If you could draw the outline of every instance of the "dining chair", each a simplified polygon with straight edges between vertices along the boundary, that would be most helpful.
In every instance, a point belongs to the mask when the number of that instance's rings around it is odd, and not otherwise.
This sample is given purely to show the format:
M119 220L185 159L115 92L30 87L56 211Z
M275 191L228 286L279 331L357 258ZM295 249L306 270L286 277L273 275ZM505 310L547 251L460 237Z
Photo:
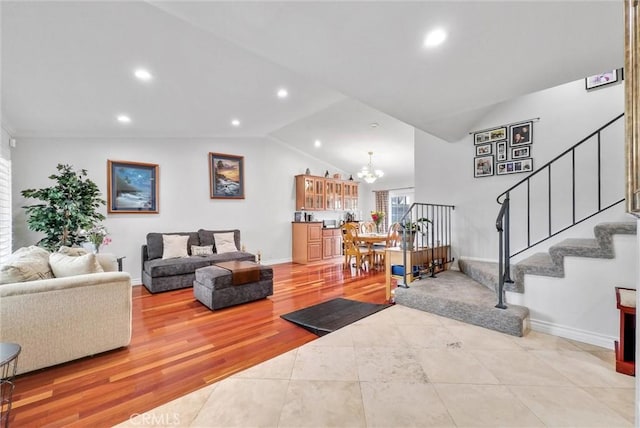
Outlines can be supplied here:
M360 231L363 233L372 233L376 232L376 224L372 221L365 221L360 224Z
M364 266L365 259L368 260L370 265L372 262L372 257L373 255L371 251L368 247L362 247L358 245L358 226L352 223L346 223L342 226L345 260L345 264L349 265L354 256L356 259L356 266L359 268Z
M400 223L395 222L390 225L388 231L387 235L387 239L384 245L380 244L375 244L373 249L374 253L374 259L377 263L382 264L384 263L385 253L386 248L396 247L399 239L400 239L401 227Z

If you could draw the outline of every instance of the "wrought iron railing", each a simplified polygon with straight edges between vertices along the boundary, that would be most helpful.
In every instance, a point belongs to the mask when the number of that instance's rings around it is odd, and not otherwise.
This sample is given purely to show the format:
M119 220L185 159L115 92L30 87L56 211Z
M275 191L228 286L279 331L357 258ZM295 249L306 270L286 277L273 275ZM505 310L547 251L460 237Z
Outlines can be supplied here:
M408 288L407 275L414 275L424 276L426 273L435 278L437 271L444 269L445 265L454 261L451 248L452 228L452 211L456 208L450 205L423 203L413 203L399 221L400 229L400 246L403 250L403 269L402 282L398 282L399 287ZM407 253L414 255L411 259L411 266L407 267Z
M497 197L497 202L502 205L496 221L496 227L499 234L499 254L498 303L496 307L506 309L504 301L504 284L512 281L510 277L510 259L515 256L624 201L624 197L620 198L615 195L608 203L603 202L603 172L602 139L603 133L619 121L625 114L621 114L566 150L508 189ZM554 218L553 199L553 180L552 170L562 172L556 174L562 182L563 173L565 178L569 176L570 184L571 220L564 225L553 229ZM510 248L513 235L510 225L510 218L513 207L512 194L524 190L526 221L526 243L512 253ZM583 213L582 217L578 217L576 205L576 197L579 190L587 189L592 190L592 186L578 186L576 175L578 171L587 178L583 180L596 186L594 208ZM576 155L577 149L590 144L595 144L595 168L590 168L583 165L578 165ZM546 214L545 232L540 235L539 239L532 239L532 214L538 220ZM532 182L537 178L543 177L546 173L546 188L532 203ZM546 209L531 209L535 202L541 202L546 204ZM566 165L560 165L563 161L570 164L568 174ZM618 153L609 147L608 153ZM624 153L621 148L620 154ZM563 192L561 196L566 196Z

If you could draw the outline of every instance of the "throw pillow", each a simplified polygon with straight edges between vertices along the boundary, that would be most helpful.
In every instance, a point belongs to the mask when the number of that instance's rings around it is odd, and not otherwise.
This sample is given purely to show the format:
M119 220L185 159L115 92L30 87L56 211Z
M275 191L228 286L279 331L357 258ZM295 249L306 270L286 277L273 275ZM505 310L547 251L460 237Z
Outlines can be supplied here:
M88 254L88 252L85 248L77 247L73 247L61 246L58 252L65 255L69 256L74 257L82 256ZM95 261L94 272L98 273L99 272L105 272L101 265L97 257L96 256Z
M219 254L231 252L235 252L239 251L235 244L234 235L233 231L228 233L220 233L214 234L214 239L216 248L216 252Z
M52 278L53 274L49 265L49 252L41 247L33 246L17 249L0 268L0 284L6 284Z
M162 235L163 239L163 250L162 259L166 259L188 257L187 244L190 236L176 235Z
M192 245L191 248L191 252L192 256L204 256L213 255L213 245L202 246L198 246Z
M52 253L49 257L49 263L54 274L58 278L94 273L98 272L96 268L97 263L95 255L91 253L79 256L70 256L58 252L56 253ZM103 272L101 268L99 272Z

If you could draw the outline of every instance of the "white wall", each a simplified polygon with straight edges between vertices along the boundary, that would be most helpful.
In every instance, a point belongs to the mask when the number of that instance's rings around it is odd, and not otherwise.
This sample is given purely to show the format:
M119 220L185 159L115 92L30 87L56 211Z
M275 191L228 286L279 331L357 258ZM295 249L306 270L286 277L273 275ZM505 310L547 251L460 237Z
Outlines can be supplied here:
M475 150L471 135L455 143L450 144L417 129L415 145L415 168L416 200L426 202L455 204L453 237L456 255L497 261L498 243L495 222L499 209L496 199L498 195L527 175L518 174L473 178L473 161ZM613 85L589 92L584 90L584 81L580 80L554 88L521 97L500 104L477 125L475 129L483 129L532 118L541 117L533 126L532 155L534 159L534 168L541 166L624 111L623 84ZM603 146L603 159L605 163L623 165L623 121L619 121L616 131L607 133L607 142ZM603 177L607 191L618 185L621 197L624 183L623 168L613 168L614 172ZM570 198L565 191L554 200L554 211L565 213L570 208ZM519 225L524 224L523 218L518 219L518 208L513 208L512 213L512 226L515 234ZM533 222L546 222L546 217L533 215ZM589 203L578 197L578 209ZM553 174L561 174L560 169Z
M54 183L46 177L56 172L57 163L71 164L77 169L86 169L91 179L98 185L106 199L107 180L106 169L108 159L159 164L159 214L106 214L106 206L102 211L107 217L104 223L110 233L113 242L102 250L124 257L124 270L129 271L136 284L140 277L140 248L149 232L195 231L200 228L211 229L239 228L248 252L261 252L264 263L291 261L291 223L295 209L295 175L303 173L308 166L313 171L336 170L331 166L265 138L157 139L110 139L106 138L68 139L51 138L47 139L19 139L16 148L12 149L13 173L13 217L14 249L37 242L41 235L27 229L23 206L36 201L26 200L19 194L23 189L48 187ZM208 156L209 151L245 156L245 200L209 199L209 185Z

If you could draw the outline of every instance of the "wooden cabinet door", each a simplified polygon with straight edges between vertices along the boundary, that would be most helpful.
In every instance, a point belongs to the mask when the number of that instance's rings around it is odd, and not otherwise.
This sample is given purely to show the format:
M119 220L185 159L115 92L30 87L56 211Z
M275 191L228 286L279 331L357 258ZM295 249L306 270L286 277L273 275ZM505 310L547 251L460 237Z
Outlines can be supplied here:
M317 261L322 259L322 241L315 243L309 243L308 246L308 261Z

